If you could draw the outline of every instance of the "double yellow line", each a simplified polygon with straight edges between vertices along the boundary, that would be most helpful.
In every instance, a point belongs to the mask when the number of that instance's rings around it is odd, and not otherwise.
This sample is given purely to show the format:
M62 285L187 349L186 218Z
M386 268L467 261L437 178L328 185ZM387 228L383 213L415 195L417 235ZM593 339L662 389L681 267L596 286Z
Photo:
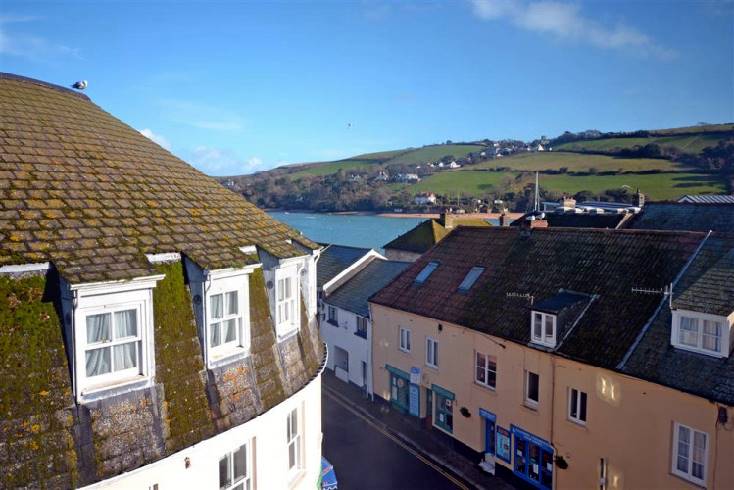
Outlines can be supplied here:
M355 410L341 399L342 397L333 390L322 383L325 392L332 400L336 402L349 412L358 417L364 421L386 437L391 440L406 451L412 455L417 459L435 470L459 488L463 490L470 490L467 486L442 468L418 453L395 436L384 430L370 418L367 417Z

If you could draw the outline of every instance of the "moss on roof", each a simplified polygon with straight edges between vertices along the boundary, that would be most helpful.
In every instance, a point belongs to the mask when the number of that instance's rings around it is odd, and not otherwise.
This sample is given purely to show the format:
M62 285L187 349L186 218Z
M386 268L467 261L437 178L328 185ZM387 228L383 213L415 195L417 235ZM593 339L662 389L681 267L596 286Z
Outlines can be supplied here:
M278 258L291 257L319 247L289 227L276 221L247 201L176 157L79 94L41 82L0 73L0 265L52 261L71 283L130 278L150 274L153 270L145 259L145 253L182 252L197 260L203 268L223 268L247 262L239 247L256 244Z
M429 219L420 223L412 229L396 238L384 246L385 249L394 249L422 254L444 238L451 230L446 228L439 220L433 219ZM457 216L452 216L455 226L491 226L486 220L475 218L461 218Z

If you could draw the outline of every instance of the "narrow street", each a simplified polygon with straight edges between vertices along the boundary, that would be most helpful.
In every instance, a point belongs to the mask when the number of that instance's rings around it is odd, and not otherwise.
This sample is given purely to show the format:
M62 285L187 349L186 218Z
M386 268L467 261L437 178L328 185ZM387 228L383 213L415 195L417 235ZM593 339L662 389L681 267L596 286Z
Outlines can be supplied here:
M382 431L338 400L328 395L324 390L322 394L322 420L324 436L323 454L334 467L340 488L344 490L384 490L429 489L434 490L449 489L453 490L467 488L457 481L403 445L397 440Z

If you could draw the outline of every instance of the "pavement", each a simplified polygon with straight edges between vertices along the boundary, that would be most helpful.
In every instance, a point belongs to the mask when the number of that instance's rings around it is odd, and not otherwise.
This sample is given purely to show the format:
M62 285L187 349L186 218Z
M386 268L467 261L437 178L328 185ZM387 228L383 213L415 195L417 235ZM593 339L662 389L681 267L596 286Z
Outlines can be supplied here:
M378 398L374 402L367 399L359 388L339 380L327 368L322 376L324 455L334 466L340 489L459 489L480 488L505 490L532 488L513 475L511 471L498 465L497 476L490 475L479 468L475 454L467 454L466 448L448 435L434 429L424 427L418 419L395 411L386 403Z

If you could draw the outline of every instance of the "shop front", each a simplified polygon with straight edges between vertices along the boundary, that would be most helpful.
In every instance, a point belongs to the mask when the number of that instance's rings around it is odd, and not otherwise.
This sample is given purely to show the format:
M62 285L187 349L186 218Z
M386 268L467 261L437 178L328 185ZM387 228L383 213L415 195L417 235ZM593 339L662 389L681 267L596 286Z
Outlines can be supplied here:
M479 407L479 415L482 420L484 443L484 457L480 465L483 470L491 474L495 474L496 453L495 448L496 444L495 439L496 415Z
M390 401L391 405L403 413L407 413L409 410L409 397L410 375L404 371L389 365L385 365L390 377Z
M553 460L554 450L548 442L512 424L511 431L514 437L514 462L513 469L515 474L522 479L535 486L542 489L552 489L553 485Z

